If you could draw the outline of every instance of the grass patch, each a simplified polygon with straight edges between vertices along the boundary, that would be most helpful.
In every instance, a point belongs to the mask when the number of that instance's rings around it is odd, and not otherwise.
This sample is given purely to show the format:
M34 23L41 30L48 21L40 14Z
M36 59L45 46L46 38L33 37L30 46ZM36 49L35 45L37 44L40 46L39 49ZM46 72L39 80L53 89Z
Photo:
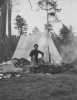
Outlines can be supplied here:
M77 100L77 95L76 97L77 91L77 78L75 76L71 75L54 75L38 74L25 74L24 76L19 79L12 79L4 80L0 80L0 100L63 100L61 99L66 100ZM69 99L72 98L74 99Z

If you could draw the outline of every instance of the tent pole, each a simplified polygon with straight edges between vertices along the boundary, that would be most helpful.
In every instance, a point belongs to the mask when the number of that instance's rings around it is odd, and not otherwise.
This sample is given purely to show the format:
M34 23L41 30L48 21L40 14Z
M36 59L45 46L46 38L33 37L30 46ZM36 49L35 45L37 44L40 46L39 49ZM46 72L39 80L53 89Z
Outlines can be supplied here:
M49 24L49 20L48 9L46 10L47 12L47 33L49 36L49 30L48 26ZM51 57L49 49L49 43L48 46L48 51L49 63L51 63Z
M27 1L29 2L31 8L32 10L32 5L30 0Z

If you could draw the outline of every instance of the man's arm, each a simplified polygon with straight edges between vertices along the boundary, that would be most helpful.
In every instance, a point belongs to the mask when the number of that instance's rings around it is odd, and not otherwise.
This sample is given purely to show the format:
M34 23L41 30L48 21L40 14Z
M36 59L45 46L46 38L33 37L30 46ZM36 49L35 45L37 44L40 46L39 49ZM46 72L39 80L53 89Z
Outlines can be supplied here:
M33 50L32 50L29 55L31 58L33 55Z
M44 53L43 52L39 50L38 53L42 54L43 57L44 55Z

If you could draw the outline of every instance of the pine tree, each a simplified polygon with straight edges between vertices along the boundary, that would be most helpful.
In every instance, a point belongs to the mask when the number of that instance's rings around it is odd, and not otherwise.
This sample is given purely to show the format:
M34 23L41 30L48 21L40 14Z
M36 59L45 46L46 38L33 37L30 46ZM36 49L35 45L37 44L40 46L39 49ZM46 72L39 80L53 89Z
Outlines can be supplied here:
M20 15L17 15L16 18L16 24L15 22L16 26L15 28L19 31L19 35L21 36L23 34L27 32L27 25L25 19L24 21L24 17L23 19Z
M61 31L60 29L60 34L63 40L64 38L64 40L67 39L70 32L69 28L65 25L63 24Z

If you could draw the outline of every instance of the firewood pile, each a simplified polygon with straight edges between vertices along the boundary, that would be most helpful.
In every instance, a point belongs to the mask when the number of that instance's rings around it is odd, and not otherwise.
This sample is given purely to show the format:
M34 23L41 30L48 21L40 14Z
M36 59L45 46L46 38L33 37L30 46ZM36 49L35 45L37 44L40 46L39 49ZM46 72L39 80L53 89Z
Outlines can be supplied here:
M40 73L47 74L45 73L53 74L62 73L68 71L72 69L74 69L74 67L70 64L63 64L59 65L49 64L45 64L31 65L32 64L28 61L22 58L23 59L16 59L12 60L15 62L13 62L15 67L14 71L15 69L15 71L0 73L0 79L6 79L19 78L23 76L24 76L25 73L33 74L32 73L34 74L36 73ZM22 70L23 71L20 70L21 68Z
M43 64L39 63L38 65L32 65L30 64L32 63L27 60L23 58L19 59L18 59L16 64L15 65L15 66L19 66L22 67L24 72L33 73L49 73L53 74L66 72L67 71L73 68L73 65L71 64L64 64L64 63L60 65L56 65L47 63L48 64L41 63Z
M38 65L34 67L32 67L30 68L30 72L35 73L52 73L50 74L62 73L66 71L68 71L68 70L73 68L74 67L70 65L66 65L68 64L62 66L54 65L50 65L40 64L42 65Z

